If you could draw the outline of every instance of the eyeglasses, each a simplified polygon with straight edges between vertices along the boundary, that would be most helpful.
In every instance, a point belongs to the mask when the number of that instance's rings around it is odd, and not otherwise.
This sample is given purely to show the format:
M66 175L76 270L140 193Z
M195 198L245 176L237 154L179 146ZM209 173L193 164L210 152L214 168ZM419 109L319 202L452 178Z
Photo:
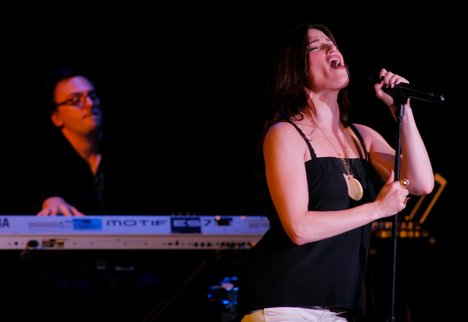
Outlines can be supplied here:
M89 98L93 103L94 104L99 104L100 100L100 99L96 92L95 91L91 91L87 93L77 93L73 94L73 96L61 102L55 104L57 105L55 106L68 105L74 106L78 108L82 108L85 104L87 98Z

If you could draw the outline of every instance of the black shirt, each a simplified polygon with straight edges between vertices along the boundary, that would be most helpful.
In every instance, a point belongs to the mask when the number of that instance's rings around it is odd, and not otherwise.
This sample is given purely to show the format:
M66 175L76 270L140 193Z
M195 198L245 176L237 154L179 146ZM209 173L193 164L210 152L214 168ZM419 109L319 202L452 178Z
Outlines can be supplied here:
M122 214L131 214L137 210L137 204L136 169L125 159L117 157L112 158L104 145L101 152L102 158L96 174L93 174L87 162L77 153L66 139L60 133L53 137L50 145L40 154L33 177L33 211L39 211L45 199L52 196L59 196L83 213L89 215Z
M270 198L267 211L270 221L270 229L259 242L250 250L241 263L239 278L239 306L240 316L254 310L271 307L294 307L335 306L351 310L363 310L365 289L364 285L365 271L370 234L370 225L366 225L327 239L300 245L293 244L287 236L281 225ZM308 209L318 211L347 209L369 201L375 197L372 183L369 177L369 164L367 158L348 159L352 172L362 185L364 192L363 198L357 202L349 198L340 158L326 157L317 158L311 144L300 131L308 145L312 158L305 163L309 192L309 204Z

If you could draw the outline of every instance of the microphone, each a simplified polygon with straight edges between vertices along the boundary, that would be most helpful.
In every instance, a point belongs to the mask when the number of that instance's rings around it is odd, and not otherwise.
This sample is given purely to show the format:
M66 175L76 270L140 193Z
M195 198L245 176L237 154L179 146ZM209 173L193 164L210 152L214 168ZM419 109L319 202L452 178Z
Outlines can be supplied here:
M391 96L398 101L403 101L410 98L421 100L426 102L442 104L445 100L445 96L439 93L421 90L413 88L410 84L402 83L396 85L392 88L385 86L381 87L383 91ZM377 79L374 77L369 78L373 84L382 82L382 77Z

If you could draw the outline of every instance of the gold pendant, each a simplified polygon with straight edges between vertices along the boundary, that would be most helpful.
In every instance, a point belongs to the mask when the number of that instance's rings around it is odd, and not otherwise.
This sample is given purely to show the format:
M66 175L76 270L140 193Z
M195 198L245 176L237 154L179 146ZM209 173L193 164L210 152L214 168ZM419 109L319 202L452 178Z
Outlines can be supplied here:
M362 186L358 180L352 175L350 175L344 174L346 181L348 190L348 194L350 198L356 201L359 201L363 196L363 190Z

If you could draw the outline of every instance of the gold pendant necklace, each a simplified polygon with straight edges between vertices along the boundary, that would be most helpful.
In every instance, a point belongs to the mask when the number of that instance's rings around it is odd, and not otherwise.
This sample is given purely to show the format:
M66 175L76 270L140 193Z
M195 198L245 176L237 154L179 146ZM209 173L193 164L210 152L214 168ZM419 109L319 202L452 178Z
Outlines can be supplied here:
M321 128L314 122L316 127L318 128L324 137L328 142L332 146L341 162L345 171L344 175L347 186L348 192L348 196L355 201L359 201L363 196L363 189L361 184L351 173L350 168L348 164L349 155L347 147L341 140L339 136L337 136L339 142L344 152L344 158L335 146L325 134ZM340 123L340 128L342 132L344 138L344 133L342 129Z

